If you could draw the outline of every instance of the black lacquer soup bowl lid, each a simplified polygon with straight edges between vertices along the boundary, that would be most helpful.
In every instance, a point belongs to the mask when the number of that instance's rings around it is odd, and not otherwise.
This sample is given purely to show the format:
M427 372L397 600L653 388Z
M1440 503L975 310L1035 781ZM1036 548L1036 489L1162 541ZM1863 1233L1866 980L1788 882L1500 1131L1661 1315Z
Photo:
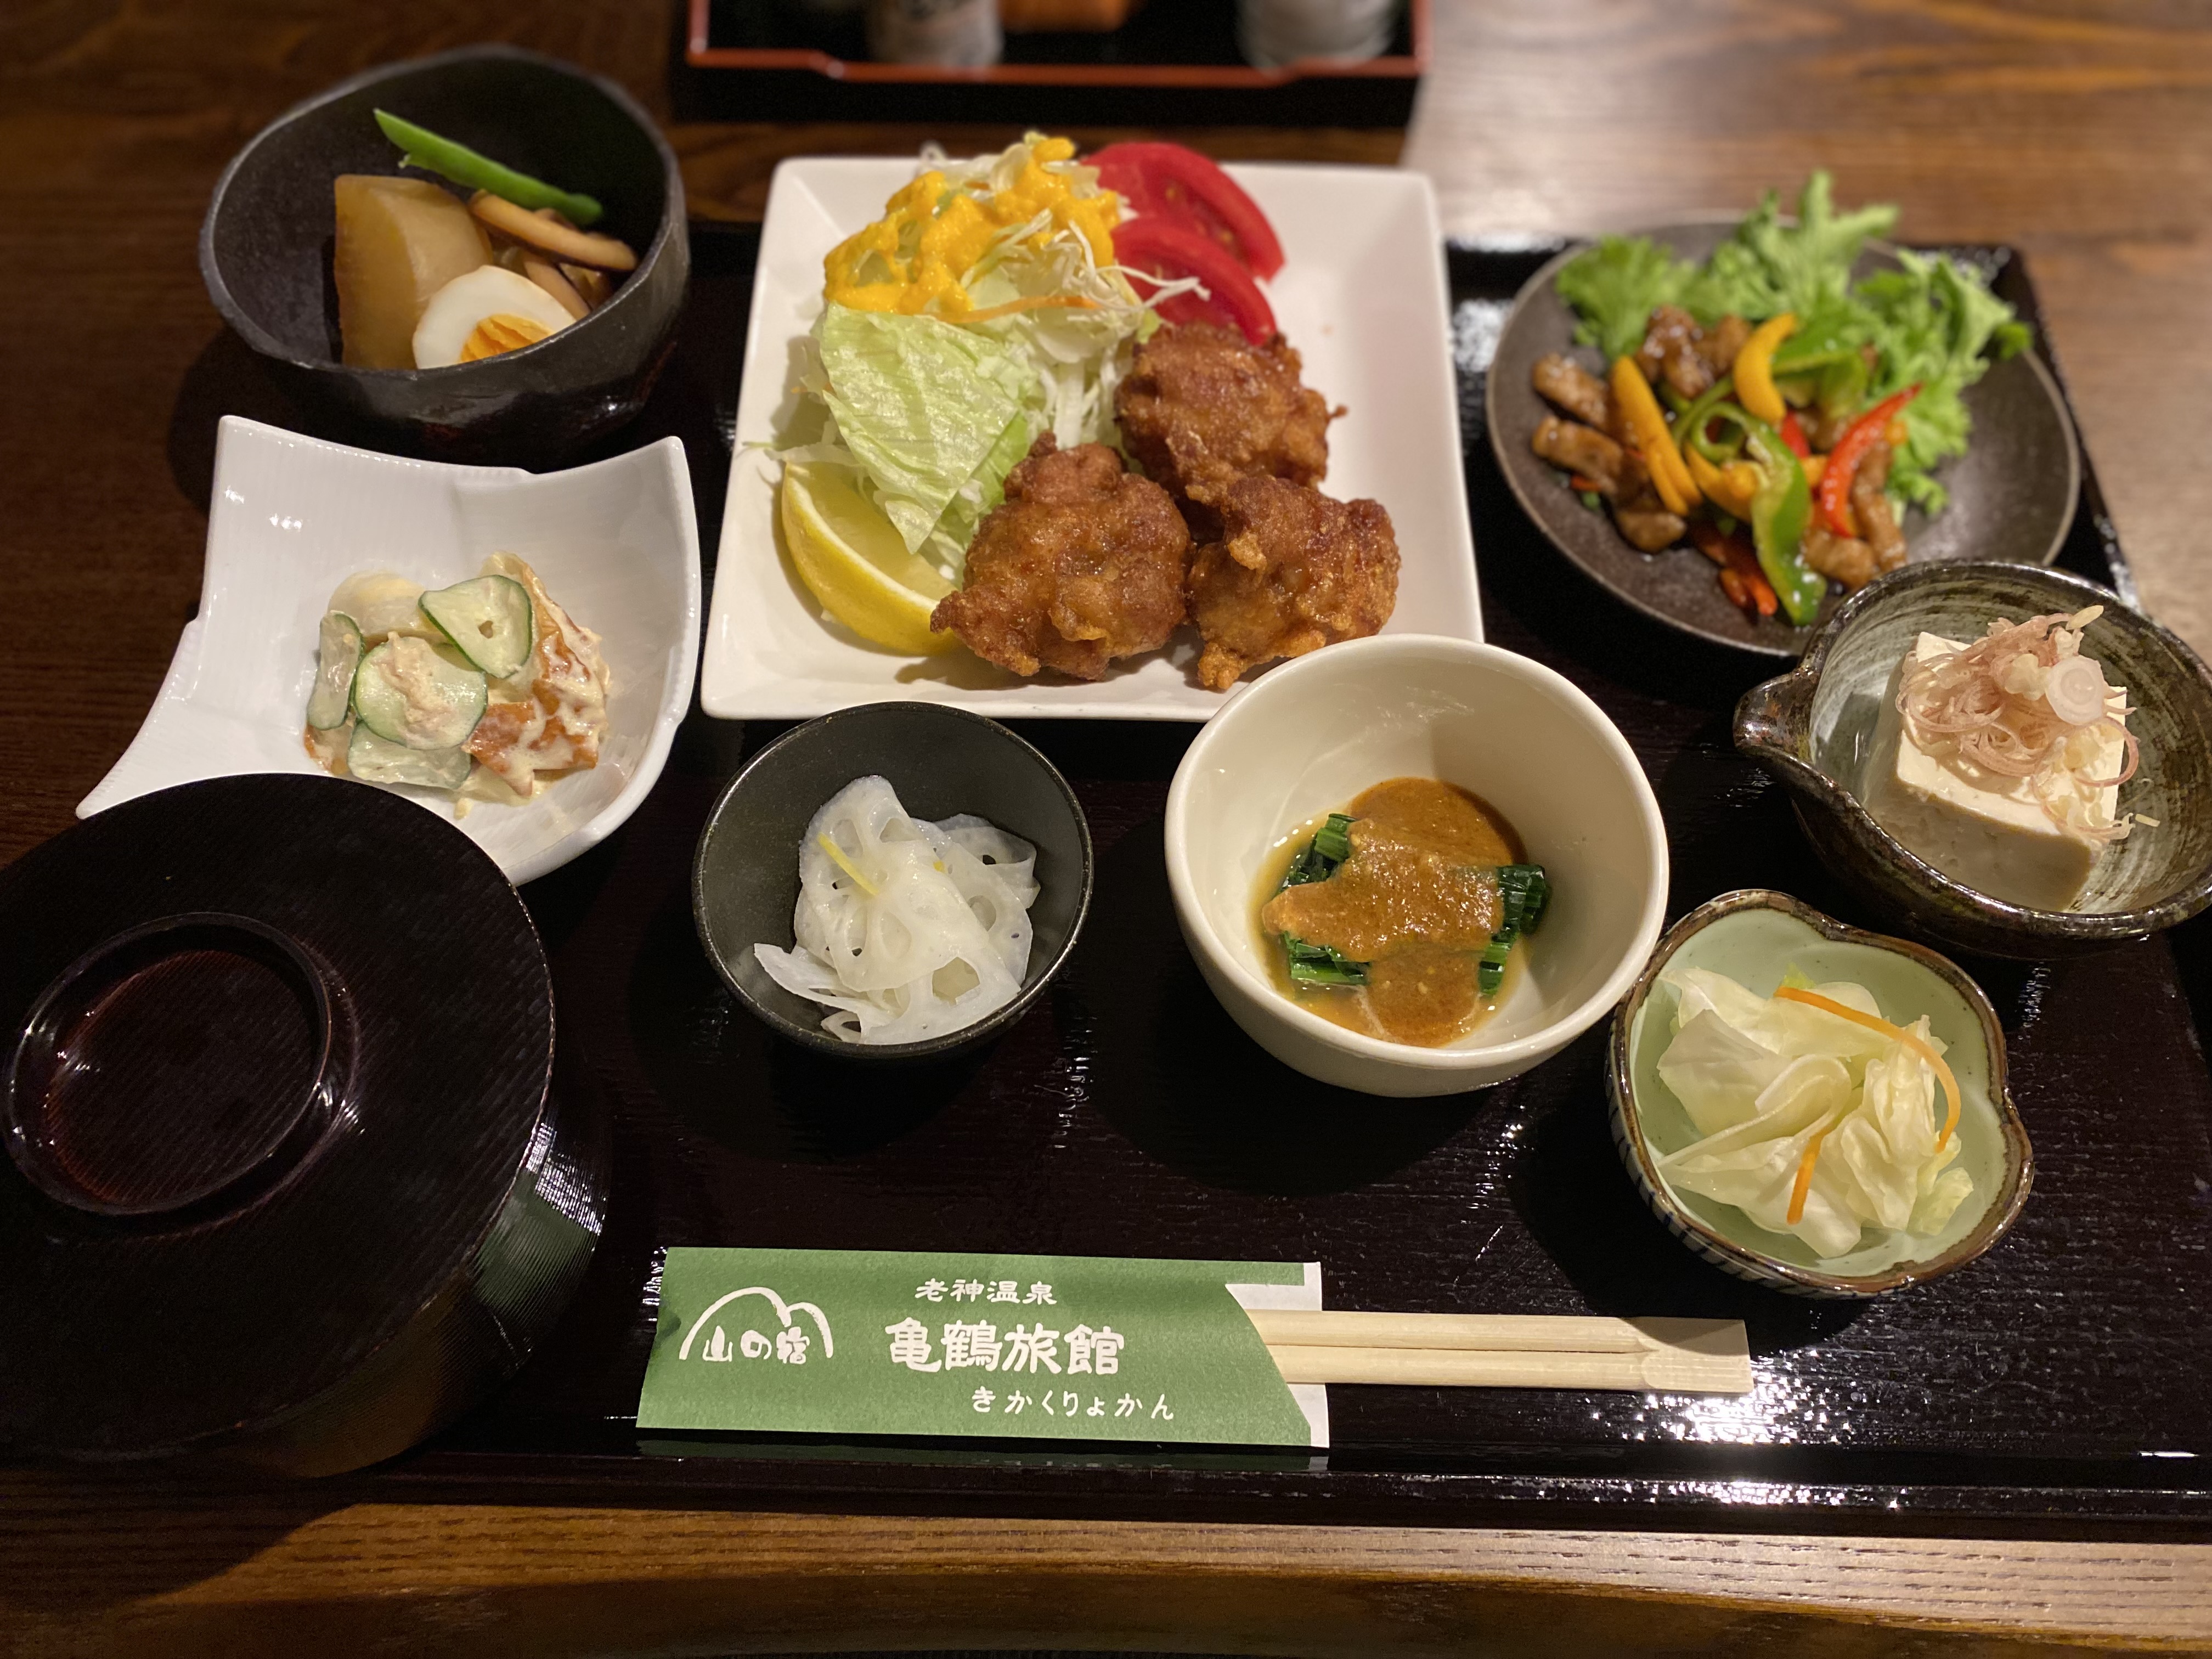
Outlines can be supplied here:
M564 1301L599 1232L600 1170L595 1140L552 1096L553 1006L545 955L519 896L472 842L410 800L336 779L269 775L215 780L149 795L96 815L0 872L0 1443L24 1450L107 1458L212 1449L301 1473L349 1468L403 1449L512 1369Z

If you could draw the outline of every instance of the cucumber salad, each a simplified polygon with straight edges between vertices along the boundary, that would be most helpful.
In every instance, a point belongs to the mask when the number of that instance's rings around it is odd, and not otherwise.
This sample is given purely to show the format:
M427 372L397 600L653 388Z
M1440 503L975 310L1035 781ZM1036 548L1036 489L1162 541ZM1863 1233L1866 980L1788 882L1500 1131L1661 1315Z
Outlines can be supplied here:
M611 681L596 634L577 623L550 597L534 570L520 557L503 552L491 555L477 576L434 592L389 571L358 573L338 585L320 623L317 674L306 711L305 745L309 755L332 774L375 784L429 787L454 796L458 817L473 799L523 805L552 778L598 763Z

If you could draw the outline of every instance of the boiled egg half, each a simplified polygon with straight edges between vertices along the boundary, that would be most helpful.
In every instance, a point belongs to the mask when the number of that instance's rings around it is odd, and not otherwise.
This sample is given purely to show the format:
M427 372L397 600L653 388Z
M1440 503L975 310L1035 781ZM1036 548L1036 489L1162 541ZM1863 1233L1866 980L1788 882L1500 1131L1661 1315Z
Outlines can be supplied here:
M524 276L496 264L486 264L453 278L431 295L412 337L413 356L417 368L434 368L476 361L535 343L568 326L574 319L552 295Z

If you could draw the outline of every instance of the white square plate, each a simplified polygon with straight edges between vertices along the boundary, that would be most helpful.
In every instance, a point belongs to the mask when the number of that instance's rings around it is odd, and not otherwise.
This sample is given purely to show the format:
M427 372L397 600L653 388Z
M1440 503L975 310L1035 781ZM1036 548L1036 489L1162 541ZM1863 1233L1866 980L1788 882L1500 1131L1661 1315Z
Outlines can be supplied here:
M560 866L623 823L658 778L691 696L700 611L700 557L682 442L673 437L610 460L549 475L410 460L357 450L229 416L221 422L199 614L186 626L154 708L125 754L76 809L81 818L148 793L198 780L249 773L320 771L301 748L304 710L315 672L319 623L333 588L355 571L388 569L433 588L476 574L487 554L511 550L534 566L556 600L599 635L614 684L599 765L553 783L521 807L477 803L459 824L518 884ZM398 789L450 819L453 801L429 790Z
M789 381L793 345L820 313L823 255L841 240L880 216L884 199L915 174L911 158L787 160L776 169L769 201L750 318L733 456L702 678L702 707L720 718L808 718L864 702L905 699L948 703L1000 718L1104 718L1205 720L1224 701L1193 681L1197 641L1187 629L1165 652L1130 660L1100 683L1025 682L960 650L920 659L883 650L826 621L781 553L773 500L777 466L761 448L794 405ZM1391 514L1402 560L1396 611L1386 630L1482 638L1461 453L1441 231L1431 188L1424 175L1389 169L1243 164L1228 169L1274 222L1287 262L1267 290L1280 326L1304 358L1305 382L1351 412L1331 425L1328 494L1379 500Z

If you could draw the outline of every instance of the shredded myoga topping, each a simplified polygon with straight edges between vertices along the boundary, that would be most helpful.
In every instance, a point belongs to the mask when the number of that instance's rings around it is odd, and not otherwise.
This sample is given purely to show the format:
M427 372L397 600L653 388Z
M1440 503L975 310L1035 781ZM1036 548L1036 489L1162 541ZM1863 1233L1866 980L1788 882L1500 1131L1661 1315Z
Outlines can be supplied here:
M1992 623L1984 638L1923 661L1906 658L1898 702L1915 744L1932 754L1953 756L1990 774L2031 780L2045 810L2061 827L2086 839L2106 842L2124 837L2131 823L2125 814L2110 824L2091 822L2081 793L2050 787L2061 774L2071 775L2081 792L2116 787L2134 775L2140 757L2137 741L2108 706L2108 690L2098 663L2080 654L2082 631L2102 614L2102 606L2094 605L2075 613L2047 613L2019 623ZM2098 736L2110 731L2126 744L2126 763L2118 776L2100 778L2080 775L2099 752Z

